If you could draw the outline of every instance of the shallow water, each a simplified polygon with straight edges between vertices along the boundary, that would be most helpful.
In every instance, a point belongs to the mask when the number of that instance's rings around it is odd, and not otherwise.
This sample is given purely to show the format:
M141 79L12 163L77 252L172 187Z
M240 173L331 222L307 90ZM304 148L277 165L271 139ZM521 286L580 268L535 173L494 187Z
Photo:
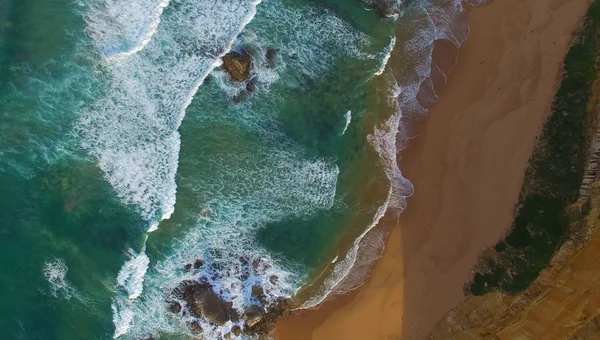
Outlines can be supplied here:
M251 305L260 304L251 292L256 285L264 291L266 308L278 298L297 296L298 304L315 305L330 291L356 286L340 281L360 259L358 238L387 212L402 210L413 186L401 176L396 153L410 135L402 123L426 114L415 98L422 82L429 76L432 42L445 37L459 44L466 35L465 27L455 24L463 8L447 1L412 3L401 7L398 18L384 20L357 1L225 0L218 1L160 0L83 0L79 1L1 0L0 5L0 156L0 229L3 254L0 265L0 327L9 339L31 339L184 338L190 334L191 315L172 314L167 308L182 280L202 280L241 314ZM253 58L252 85L233 83L219 67L221 57L231 49L247 51ZM214 339L228 332L236 322L215 325L200 317L205 338ZM310 294L303 297L298 290L315 281ZM185 266L201 259L195 271L184 270ZM394 68L384 68L391 57Z

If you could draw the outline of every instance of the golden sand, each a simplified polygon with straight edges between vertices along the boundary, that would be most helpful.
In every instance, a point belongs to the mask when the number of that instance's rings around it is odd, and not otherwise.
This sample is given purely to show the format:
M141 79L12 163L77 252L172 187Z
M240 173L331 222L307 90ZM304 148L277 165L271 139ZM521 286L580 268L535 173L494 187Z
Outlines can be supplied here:
M464 298L463 289L483 247L491 246L509 230L527 161L553 98L563 59L575 30L588 5L588 0L497 0L490 4L470 10L469 17L471 35L461 48L458 60L438 101L433 107L422 132L402 154L402 171L415 187L415 195L408 200L408 207L388 239L385 252L374 268L368 281L356 291L327 302L317 310L302 311L278 323L276 330L279 340L312 339L426 339L438 321Z

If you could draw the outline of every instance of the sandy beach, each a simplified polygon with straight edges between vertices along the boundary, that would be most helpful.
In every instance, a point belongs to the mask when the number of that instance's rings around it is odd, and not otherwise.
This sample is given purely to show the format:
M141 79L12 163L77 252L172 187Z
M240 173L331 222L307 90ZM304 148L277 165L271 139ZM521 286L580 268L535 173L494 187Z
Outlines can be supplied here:
M426 339L438 321L464 298L463 287L483 248L494 244L510 227L526 164L542 124L549 111L564 57L574 31L588 6L588 0L498 0L469 11L471 34L460 50L458 60L438 101L433 107L421 133L402 154L401 167L405 176L414 184L416 193L408 201L408 206L388 239L385 252L374 268L368 281L358 290L327 302L317 310L302 311L278 323L276 331L279 340L312 339Z

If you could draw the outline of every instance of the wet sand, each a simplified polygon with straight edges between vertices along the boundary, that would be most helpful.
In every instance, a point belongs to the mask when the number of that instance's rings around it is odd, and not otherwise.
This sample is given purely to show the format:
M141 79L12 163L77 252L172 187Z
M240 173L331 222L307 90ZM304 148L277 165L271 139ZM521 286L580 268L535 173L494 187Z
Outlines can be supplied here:
M483 248L492 245L504 235L510 227L526 164L542 124L549 111L564 57L574 32L588 5L588 0L497 0L490 4L470 10L471 35L460 49L458 60L438 101L433 107L421 133L402 154L401 166L404 174L415 186L415 195L408 199L408 206L388 239L385 252L374 268L367 282L360 289L327 302L317 310L303 311L279 322L276 331L279 340L315 339L426 339L438 321L464 298L463 287Z

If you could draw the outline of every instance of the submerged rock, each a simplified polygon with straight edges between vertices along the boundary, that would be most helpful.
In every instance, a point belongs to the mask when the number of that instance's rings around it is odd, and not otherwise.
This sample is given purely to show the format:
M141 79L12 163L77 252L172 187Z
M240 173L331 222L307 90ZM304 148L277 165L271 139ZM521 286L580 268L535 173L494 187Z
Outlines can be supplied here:
M192 333L195 334L200 334L204 331L203 330L200 324L196 321L192 321L189 326Z
M247 80L249 76L252 65L252 58L247 52L243 51L244 52L231 51L225 55L222 59L223 60L222 69L230 76L231 80L238 82L243 82Z
M266 53L267 67L272 69L273 68L275 67L275 58L280 50L273 48L267 48Z
M181 304L179 302L175 301L174 301L169 304L169 311L173 313L177 313L181 312L182 308Z

